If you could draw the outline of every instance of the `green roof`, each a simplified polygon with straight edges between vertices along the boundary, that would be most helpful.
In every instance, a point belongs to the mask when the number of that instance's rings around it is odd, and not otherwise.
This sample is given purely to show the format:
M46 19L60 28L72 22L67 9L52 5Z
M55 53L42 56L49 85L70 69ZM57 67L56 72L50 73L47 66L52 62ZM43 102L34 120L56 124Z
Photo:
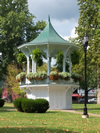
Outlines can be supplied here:
M27 44L34 44L32 45L37 44L67 44L68 43L69 45L69 42L63 39L55 30L52 25L50 21L50 17L48 17L48 23L44 30L41 32L39 36Z

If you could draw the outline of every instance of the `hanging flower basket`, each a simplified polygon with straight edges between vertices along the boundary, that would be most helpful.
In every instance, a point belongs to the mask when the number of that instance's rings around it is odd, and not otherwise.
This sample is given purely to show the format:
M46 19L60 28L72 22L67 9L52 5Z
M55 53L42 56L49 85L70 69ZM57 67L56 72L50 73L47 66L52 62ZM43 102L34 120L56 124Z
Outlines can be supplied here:
M75 82L81 82L82 80L82 76L78 74L72 74L71 77L74 81Z
M25 72L22 72L16 76L16 80L18 81L22 81L25 80L26 74Z
M16 78L17 82L21 82L21 84L25 84L26 74L25 72L22 72L16 76Z

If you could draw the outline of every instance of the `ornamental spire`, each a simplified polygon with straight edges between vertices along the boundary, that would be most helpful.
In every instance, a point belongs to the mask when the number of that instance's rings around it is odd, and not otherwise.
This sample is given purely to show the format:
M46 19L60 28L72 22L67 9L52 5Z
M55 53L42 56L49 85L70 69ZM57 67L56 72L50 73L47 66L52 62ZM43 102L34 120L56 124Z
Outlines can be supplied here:
M50 22L50 15L48 15L48 22Z

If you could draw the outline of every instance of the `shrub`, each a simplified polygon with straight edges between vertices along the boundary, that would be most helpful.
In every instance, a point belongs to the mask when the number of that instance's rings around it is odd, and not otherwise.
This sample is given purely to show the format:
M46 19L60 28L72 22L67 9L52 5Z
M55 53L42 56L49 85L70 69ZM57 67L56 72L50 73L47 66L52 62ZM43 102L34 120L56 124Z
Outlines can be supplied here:
M21 103L23 99L24 98L18 98L20 99L15 99L13 102L14 105L17 110L23 112L22 105L21 107Z
M3 99L0 99L0 107L4 107L3 106L5 102Z
M21 103L22 108L24 112L31 113L35 112L34 101L33 99L23 99Z
M35 102L35 109L37 113L45 113L49 107L49 102L45 99L35 99L34 102L35 100L34 104Z
M16 99L13 101L15 108L19 111L29 113L35 113L33 112L41 113L45 113L49 107L49 102L45 99L34 99L36 100L24 98L23 99L21 98L18 99Z

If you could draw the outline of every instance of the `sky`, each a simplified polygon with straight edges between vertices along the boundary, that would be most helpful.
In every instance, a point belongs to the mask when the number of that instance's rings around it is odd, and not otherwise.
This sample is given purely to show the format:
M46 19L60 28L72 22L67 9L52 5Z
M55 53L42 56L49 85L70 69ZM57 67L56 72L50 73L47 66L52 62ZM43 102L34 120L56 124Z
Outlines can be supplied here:
M67 38L71 37L73 38L77 36L75 33L75 27L79 26L78 25L79 13L79 6L77 4L77 0L28 0L29 10L32 14L36 16L36 21L44 20L44 21L48 22L48 15L50 15L50 19L52 24L54 28L57 32L60 35L65 39L69 39Z

